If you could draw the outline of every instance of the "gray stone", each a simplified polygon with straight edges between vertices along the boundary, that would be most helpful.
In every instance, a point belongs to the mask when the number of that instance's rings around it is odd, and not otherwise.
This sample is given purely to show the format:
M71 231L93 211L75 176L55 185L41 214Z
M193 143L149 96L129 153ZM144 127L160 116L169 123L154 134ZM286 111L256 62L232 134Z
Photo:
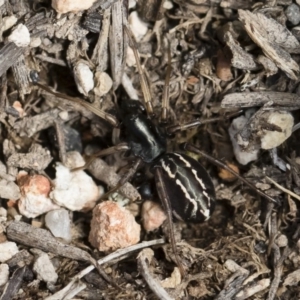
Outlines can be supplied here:
M286 8L285 13L288 20L290 22L294 25L295 25L299 24L300 20L300 10L299 6L295 4L291 4Z
M61 238L67 242L70 242L72 238L71 234L70 221L69 215L67 210L63 209L57 209L59 210L54 210L47 213L45 217L45 222L47 227L55 237L60 238Z

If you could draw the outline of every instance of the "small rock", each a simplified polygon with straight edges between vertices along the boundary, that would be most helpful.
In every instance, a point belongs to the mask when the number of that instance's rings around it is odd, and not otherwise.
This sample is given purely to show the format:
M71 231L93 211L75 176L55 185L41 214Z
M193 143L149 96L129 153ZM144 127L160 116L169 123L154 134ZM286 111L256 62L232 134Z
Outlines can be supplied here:
M93 211L93 217L91 223L91 230L89 236L89 240L92 245L100 251L114 251L118 249L127 247L135 244L139 242L140 238L140 225L136 223L134 218L129 211L115 203L111 201L105 201L95 207Z
M240 164L245 165L252 161L257 160L258 156L259 149L249 150L243 150L241 146L238 143L236 135L247 123L248 122L248 118L244 116L240 116L240 117L234 119L231 124L228 131L229 131L230 138L232 143L235 156L237 160Z
M96 85L94 89L95 94L100 97L101 97L109 92L113 85L113 82L111 78L107 73L103 72L96 72L95 75L95 79Z
M20 190L17 184L11 181L8 181L4 179L1 179L0 182L0 197L6 199L16 200L20 198Z
M173 273L172 271L171 277L169 277L165 279L160 282L162 287L165 288L171 288L173 289L177 287L181 282L181 275L179 269L176 267L175 266Z
M27 47L30 43L30 35L28 29L25 25L21 24L19 24L12 32L8 37L8 41L10 42L14 42L18 47Z
M288 244L288 239L286 235L281 234L277 239L276 241L278 246L278 247L282 248L280 247L286 247Z
M15 15L11 15L11 16L4 17L2 20L1 27L2 25L2 30L3 32L9 29L17 23L18 19Z
M128 7L130 9L135 8L136 4L136 0L129 0Z
M272 130L262 130L262 133L260 134L261 142L261 148L264 149L271 149L277 147L282 144L285 140L291 136L292 131L294 123L294 119L291 113L290 113L286 111L274 111L272 112L271 112L266 121L270 124L275 125L281 129L281 133L280 131Z
M30 46L31 48L35 48L39 47L42 43L41 38L39 37L34 37L32 38L31 39Z
M56 179L54 180L55 186L53 190L50 194L50 198L57 204L65 207L72 211L87 211L92 209L95 205L100 196L100 190L94 182L92 178L83 171L82 170L73 172L69 169L71 169L82 166L86 163L78 152L67 152L68 168L61 164L56 165Z
M7 242L0 243L0 262L2 263L8 260L14 256L17 252L19 252L18 248L16 244L17 243L11 242L5 241Z
M17 180L21 191L21 195L20 199L18 203L19 210L21 214L29 218L34 218L49 211L60 208L53 203L49 197L51 186L49 179L42 175L26 175L20 172Z
M152 201L144 201L142 209L142 214L141 212L143 222L143 226L146 231L152 231L159 228L163 223L166 219L167 217L161 206L157 203Z
M52 6L57 12L61 14L69 12L76 12L89 9L93 4L96 0L84 0L86 1L78 0L52 0Z
M229 182L235 181L237 178L237 177L227 170L222 168L220 168L218 175L222 180ZM239 169L237 165L233 163L225 162L226 165L234 171L239 174Z
M9 266L6 264L0 264L0 286L2 286L8 282L9 276Z
M26 113L23 108L21 102L18 101L14 101L14 102L12 106L18 113L19 116L17 117L22 118L27 115L26 114Z
M133 11L129 16L128 21L130 25L130 27L134 35L137 42L140 41L147 32L148 31L148 27L147 23L143 22L139 17L136 11Z
M4 222L7 221L7 210L5 208L1 207L0 208L0 222Z
M297 25L300 21L300 10L299 6L293 3L287 7L285 11L286 16L289 22L290 21L293 25Z
M72 238L71 233L70 218L67 210L63 209L57 209L59 210L54 210L46 214L45 219L46 226L51 232L55 237L64 239L66 242L70 242Z
M94 83L93 72L92 72L87 64L81 61L74 66L74 75L75 81L77 85L78 91L86 96L88 95L89 91L93 89L94 87Z
M283 286L295 286L299 284L300 278L300 269L297 270L292 272L287 275L283 283Z
M50 259L48 255L47 254L40 251L41 252L38 257L34 263L33 267L33 271L37 274L37 278L47 283L51 283L53 284L57 282L58 276Z
M167 10L169 10L173 8L174 6L172 2L173 1L165 0L163 4L163 8Z
M61 126L62 132L63 130L65 148L67 152L73 151L82 152L82 145L80 133L75 129L67 125L62 124ZM49 138L54 146L58 149L59 149L59 147L57 141L57 137L56 130L52 127L51 126L48 130L48 134Z

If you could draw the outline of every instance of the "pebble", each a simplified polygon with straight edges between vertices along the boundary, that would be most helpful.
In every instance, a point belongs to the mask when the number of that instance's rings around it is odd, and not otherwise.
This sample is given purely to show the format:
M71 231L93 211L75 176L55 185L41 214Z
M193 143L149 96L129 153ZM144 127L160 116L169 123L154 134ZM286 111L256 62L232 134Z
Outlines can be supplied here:
M111 201L105 201L95 207L93 211L93 217L91 223L91 230L89 236L89 242L96 248L100 251L108 252L109 251L114 251L118 249L127 247L135 244L139 242L140 238L140 225L136 223L135 219L131 213L123 207L119 206L118 204Z
M147 32L148 31L148 27L147 23L143 22L139 17L136 11L134 11L129 15L128 22L137 42L139 42L144 36Z
M281 234L276 240L276 242L278 246L278 247L282 248L280 247L286 247L288 244L288 239L286 235Z
M95 94L100 97L101 97L109 92L113 85L113 82L111 78L107 73L103 72L96 72L95 75L95 79L96 85L94 89Z
M286 16L289 22L290 22L294 25L295 25L299 24L300 20L300 10L299 6L293 3L287 7L285 11Z
M259 151L259 149L251 150L244 150L238 143L236 135L245 125L248 121L248 118L244 116L240 116L240 117L234 119L231 124L228 131L229 131L230 138L233 146L233 150L236 158L239 163L243 165L245 165L252 161L253 161L257 160Z
M72 237L71 232L71 227L69 214L67 210L63 209L57 209L59 210L54 210L47 213L45 217L45 222L46 226L51 232L55 237L60 238L67 242L67 243L71 242Z
M174 289L175 288L181 283L182 279L181 273L177 267L175 267L173 272L172 272L171 276L159 282L163 288L170 288Z
M17 23L18 19L15 15L11 15L11 16L4 17L2 20L2 25L1 23L2 29L3 32L9 29Z
M8 282L9 276L9 266L6 264L0 264L0 286L2 286Z
M83 62L78 62L74 67L74 75L75 81L77 85L78 91L86 96L88 95L89 91L93 89L94 87L94 79L93 72L92 72L87 64Z
M0 207L0 223L2 222L6 222L7 220L7 211L4 207Z
M38 279L43 281L47 283L51 283L53 284L57 282L58 276L51 261L49 257L45 252L39 251L40 253L35 261L33 266L33 270L36 274Z
M4 179L1 179L0 182L0 197L6 199L17 200L20 198L21 194L20 195L20 190L17 184L11 181L8 181Z
M18 248L16 244L17 243L7 241L6 242L0 243L0 261L1 263L5 262L11 258L17 253L19 252Z
M61 14L69 12L76 12L89 9L93 4L96 0L84 0L86 1L78 0L52 0L52 7L60 14Z
M281 132L274 130L262 130L261 139L261 148L264 149L271 149L277 147L282 144L285 140L291 136L294 123L294 119L291 113L286 111L272 111L267 118L267 123L277 125L280 129L281 127Z
M167 10L169 10L173 8L174 6L172 2L173 1L165 0L163 4L163 8Z
M67 125L63 124L62 123L61 127L64 137L63 141L65 145L65 148L67 152L73 151L82 152L82 143L80 133L75 129ZM48 130L48 135L52 145L54 145L58 150L59 148L57 141L57 137L56 130L52 127L51 126Z
M20 213L28 218L34 218L47 212L58 208L60 207L53 203L49 197L51 186L49 179L42 175L29 175L25 172L20 172L17 179L18 184L20 188L21 194L20 200L18 202L18 206Z
M10 42L14 42L18 47L27 47L30 43L30 36L28 28L24 25L23 24L19 24L12 32L8 37L8 41Z
M135 8L136 4L136 0L129 0L128 6L128 10L129 9Z
M100 190L91 177L82 170L73 172L72 173L71 169L82 166L86 163L79 153L74 151L75 152L67 152L67 167L61 164L57 164L56 169L56 178L54 181L54 189L50 194L50 198L58 205L65 207L72 211L86 211L90 210L95 206L96 202L101 196Z
M142 216L143 224L144 229L149 232L159 228L167 218L167 217L160 204L157 203L152 201L145 201L143 204L141 215Z

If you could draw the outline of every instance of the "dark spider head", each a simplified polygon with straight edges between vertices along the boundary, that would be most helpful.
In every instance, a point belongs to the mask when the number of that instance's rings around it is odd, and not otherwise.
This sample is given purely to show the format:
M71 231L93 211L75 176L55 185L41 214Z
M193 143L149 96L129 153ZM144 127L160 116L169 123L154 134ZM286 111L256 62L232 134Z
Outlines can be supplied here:
M127 99L122 99L122 101L120 105L121 111L121 115L124 116L130 114L141 114L145 112L145 109L143 105L139 100Z

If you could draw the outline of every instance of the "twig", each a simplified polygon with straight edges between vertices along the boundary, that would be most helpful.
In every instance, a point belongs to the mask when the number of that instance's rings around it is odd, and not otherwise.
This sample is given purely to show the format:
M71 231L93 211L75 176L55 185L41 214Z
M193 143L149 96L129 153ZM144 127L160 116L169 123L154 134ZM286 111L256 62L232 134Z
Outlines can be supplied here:
M162 239L158 239L156 240L148 241L122 249L116 251L97 261L98 265L101 265L107 263L112 262L117 259L121 260L123 258L128 256L133 252L147 247L164 244L166 240ZM72 279L69 284L62 289L51 296L48 297L44 300L53 300L62 299L69 296L69 292L73 291L73 287L77 282L80 279L92 271L95 267L94 265L90 265L90 266L86 268L80 272L73 278ZM76 296L73 294L72 292L72 296ZM65 298L63 299L68 299L69 298Z
M274 259L274 277L271 284L269 291L267 300L272 300L275 298L277 290L278 289L281 278L282 270L282 262L280 259L280 252L279 247L275 244L274 244L272 249L273 251Z
M274 184L277 188L288 194L296 199L300 201L300 196L289 190L285 188L277 183L272 179L270 177L266 176L265 178L270 182Z
M142 275L147 283L149 287L155 294L159 299L164 300L173 300L165 290L159 283L156 279L153 278L148 267L148 263L151 261L154 254L153 250L149 248L142 250L138 256L138 261L139 269Z

